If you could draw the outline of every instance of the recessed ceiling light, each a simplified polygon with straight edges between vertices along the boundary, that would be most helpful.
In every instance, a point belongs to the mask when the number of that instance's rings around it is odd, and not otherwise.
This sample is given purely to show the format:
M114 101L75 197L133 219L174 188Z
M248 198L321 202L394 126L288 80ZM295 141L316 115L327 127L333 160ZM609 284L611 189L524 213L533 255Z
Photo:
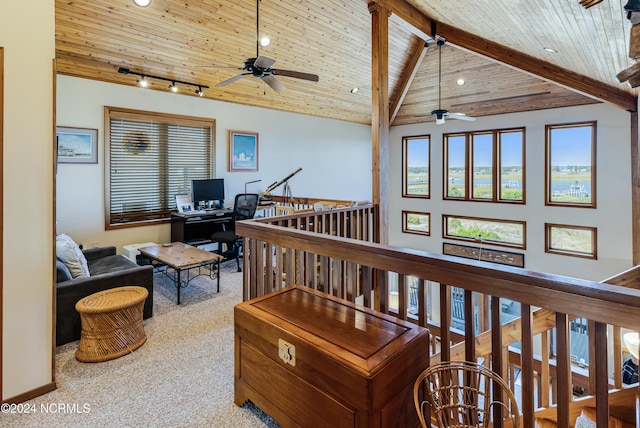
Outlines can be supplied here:
M353 88L349 91L353 94L357 93L359 90L358 86Z
M456 81L457 85L461 86L465 84L465 80L461 78Z
M142 87L148 87L148 83L149 83L145 76L142 76L141 78L137 80L137 83Z
M558 51L556 49L547 47L543 47L544 50L551 53L557 53Z
M141 7L145 7L149 5L151 2L151 0L133 0L136 5Z
M264 37L261 38L259 42L261 47L266 47L270 45L271 41L269 37L264 36Z

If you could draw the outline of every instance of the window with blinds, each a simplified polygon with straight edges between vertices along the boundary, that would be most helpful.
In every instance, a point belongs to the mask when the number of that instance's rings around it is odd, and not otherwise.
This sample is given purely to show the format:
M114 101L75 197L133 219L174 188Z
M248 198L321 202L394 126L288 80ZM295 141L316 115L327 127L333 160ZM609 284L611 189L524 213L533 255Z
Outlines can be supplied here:
M170 213L176 209L176 194L191 194L191 180L215 177L215 140L215 120L105 107L106 132L105 201L107 217L106 229L168 221Z

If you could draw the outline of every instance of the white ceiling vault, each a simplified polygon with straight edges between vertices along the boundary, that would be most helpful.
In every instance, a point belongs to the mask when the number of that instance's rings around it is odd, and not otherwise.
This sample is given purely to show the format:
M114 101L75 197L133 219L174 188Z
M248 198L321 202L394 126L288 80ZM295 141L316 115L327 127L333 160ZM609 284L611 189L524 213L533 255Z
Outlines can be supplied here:
M258 54L276 60L273 67L319 75L319 82L277 76L287 89L277 94L260 79L248 76L218 89L215 85L240 73L244 59L256 57L256 0L153 0L148 7L137 7L132 0L56 0L56 61L58 74L136 86L136 76L118 73L121 66L138 73L209 86L205 91L206 98L363 123L371 123L372 82L371 19L366 0L260 0L259 34L271 37L271 45L260 49ZM389 11L389 103L402 102L392 115L392 125L433 121L430 112L438 106L438 46L431 44L422 55L427 37L443 36L447 39L442 51L442 108L475 116L480 116L602 102L607 102L626 110L636 110L636 90L616 81L616 74L634 64L628 57L630 24L623 7L627 0L605 0L587 9L576 0L376 0ZM150 79L151 89L167 91L167 81ZM177 84L180 90L195 96L195 87ZM455 84L463 78L465 85Z

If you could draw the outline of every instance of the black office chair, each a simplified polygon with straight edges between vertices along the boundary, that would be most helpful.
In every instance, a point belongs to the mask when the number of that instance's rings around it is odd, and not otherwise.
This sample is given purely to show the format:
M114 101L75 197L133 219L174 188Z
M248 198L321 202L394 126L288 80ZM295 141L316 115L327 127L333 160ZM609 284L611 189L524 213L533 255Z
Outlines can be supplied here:
M218 254L222 255L226 261L235 258L238 266L238 272L241 272L239 257L242 244L242 238L236 235L235 230L235 222L253 218L258 204L259 194L237 194L235 198L233 213L231 221L227 225L226 230L216 232L211 235L211 240L218 245ZM226 248L223 252L223 246Z

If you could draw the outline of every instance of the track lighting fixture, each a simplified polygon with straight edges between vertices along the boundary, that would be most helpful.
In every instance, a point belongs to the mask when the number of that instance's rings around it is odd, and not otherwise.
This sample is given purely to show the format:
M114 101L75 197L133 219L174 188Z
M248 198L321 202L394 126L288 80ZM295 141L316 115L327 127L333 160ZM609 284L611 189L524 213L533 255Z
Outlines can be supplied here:
M188 86L197 87L198 89L194 92L199 96L204 96L204 92L203 89L208 89L210 86L203 85L196 83L181 81L154 75L144 74L129 70L128 68L121 67L118 69L118 73L125 74L130 74L135 75L141 77L135 81L142 87L148 87L149 83L149 79L153 79L165 81L170 83L168 87L173 93L178 92L177 84L180 84Z

